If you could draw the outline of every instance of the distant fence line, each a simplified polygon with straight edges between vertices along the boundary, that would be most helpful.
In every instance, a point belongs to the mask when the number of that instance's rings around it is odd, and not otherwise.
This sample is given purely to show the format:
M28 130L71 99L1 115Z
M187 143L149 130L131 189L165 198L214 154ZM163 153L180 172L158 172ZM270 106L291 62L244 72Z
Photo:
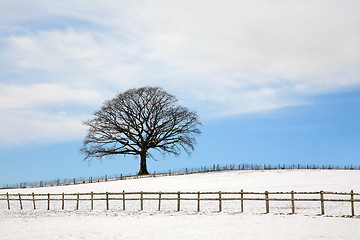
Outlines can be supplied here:
M86 193L68 193L54 194L56 193L38 194L33 193L29 194L12 194L8 193L4 194L0 194L0 206L5 207L9 210L14 209L14 203L18 202L16 209L24 209L23 202L32 202L31 209L37 209L38 202L46 202L42 206L48 210L52 209L51 202L61 202L61 206L54 210L65 210L65 206L70 202L76 202L75 210L79 210L79 203L85 201L90 203L87 209L94 210L94 202L103 201L104 207L102 209L111 210L111 203L118 201L123 204L121 210L125 211L127 202L130 201L138 201L140 211L144 210L144 201L154 201L157 207L156 211L167 210L162 208L163 201L176 201L176 211L181 211L181 202L188 201L192 201L197 203L194 211L201 212L201 203L205 201L213 201L218 202L218 207L217 211L221 212L223 208L223 202L238 201L239 205L231 211L238 212L244 212L244 201L263 201L265 204L265 213L270 213L270 202L290 202L292 206L280 208L286 210L285 214L296 214L297 202L318 202L320 211L317 213L323 216L326 212L326 206L325 202L342 203L349 203L347 216L355 216L355 203L360 201L360 193L355 193L352 189L349 193L343 192L328 192L324 191L316 192L271 192L267 191L263 192L246 192L242 190L237 192L179 192L124 192ZM310 198L305 196L310 195Z
M224 165L214 164L211 166L202 166L198 168L185 168L174 170L162 171L147 175L125 174L119 174L105 175L97 177L86 177L67 179L58 179L50 181L28 182L24 182L16 184L7 184L3 185L0 189L27 188L35 187L58 186L76 184L80 184L98 182L117 180L133 179L138 178L155 177L160 176L179 175L195 173L218 171L237 170L266 170L289 169L327 169L350 170L360 170L360 166L348 165L343 166L306 164L308 165L294 164L290 165L284 164L275 164L277 165L265 164L261 165L255 164L236 164Z

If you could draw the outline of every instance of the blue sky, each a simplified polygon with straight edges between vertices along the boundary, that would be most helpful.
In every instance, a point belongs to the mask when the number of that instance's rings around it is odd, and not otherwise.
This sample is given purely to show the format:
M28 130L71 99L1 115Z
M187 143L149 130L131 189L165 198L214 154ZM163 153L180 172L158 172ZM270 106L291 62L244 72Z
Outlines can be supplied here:
M79 152L86 130L82 124L104 101L129 88L151 85L160 86L177 97L180 103L199 113L203 126L195 152L189 158L185 153L177 158L171 156L159 157L158 161L149 160L149 170L153 171L213 164L248 163L273 163L359 165L360 144L359 137L360 63L359 1L269 1L265 0L247 1L109 1L12 1L0 2L0 184L120 173L137 172L139 160L133 157L84 162Z

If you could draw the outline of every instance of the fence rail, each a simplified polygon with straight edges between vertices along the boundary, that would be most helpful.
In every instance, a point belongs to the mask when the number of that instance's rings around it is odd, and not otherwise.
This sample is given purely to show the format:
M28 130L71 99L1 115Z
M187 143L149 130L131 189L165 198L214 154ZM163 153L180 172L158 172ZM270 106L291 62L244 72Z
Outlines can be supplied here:
M25 203L31 203L31 205L27 204L27 207L33 209L41 208L61 210L65 210L65 206L75 203L74 210L79 210L81 201L91 203L85 209L93 210L95 201L98 207L103 208L107 210L111 210L111 204L117 204L117 209L125 211L128 204L138 201L139 205L137 210L144 210L144 201L152 202L152 209L157 206L156 211L169 210L175 206L167 204L162 209L163 203L176 202L176 211L180 211L185 202L192 202L196 203L193 210L199 212L204 208L201 203L210 209L209 205L204 204L204 202L219 202L216 211L222 212L225 203L234 203L230 209L233 212L244 212L245 208L244 203L255 202L263 202L265 209L264 213L269 213L272 205L276 208L276 202L287 202L291 204L289 205L278 207L283 213L294 214L299 210L307 208L312 209L314 208L319 210L318 214L325 215L327 204L332 203L340 204L349 203L345 208L347 213L341 215L355 216L355 203L360 203L360 193L356 193L352 190L349 192L330 192L326 191L312 192L271 192L267 191L263 192L246 192L242 190L235 192L220 192L222 191L215 192L211 191L207 192L143 192L110 192L96 193L92 192L88 193L20 193L16 194L12 193L0 194L0 207L4 209L24 209ZM310 202L313 204L307 207L301 206L301 202ZM340 206L332 206L331 209L336 209ZM54 206L58 201L62 204Z

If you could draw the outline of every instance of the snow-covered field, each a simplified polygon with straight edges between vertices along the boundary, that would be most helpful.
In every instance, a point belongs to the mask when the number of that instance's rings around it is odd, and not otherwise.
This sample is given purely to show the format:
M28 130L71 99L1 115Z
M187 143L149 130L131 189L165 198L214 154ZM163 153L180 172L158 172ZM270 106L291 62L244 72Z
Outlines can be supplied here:
M31 210L31 202L24 204L24 210L13 209L9 211L6 206L6 201L1 201L0 206L0 239L124 239L128 238L141 239L231 239L237 238L244 239L360 239L360 218L349 218L316 216L318 208L314 213L301 212L301 206L297 205L299 214L288 215L289 203L284 203L285 214L264 214L264 203L245 204L245 213L240 213L231 204L224 203L224 212L216 213L216 202L212 212L212 203L202 204L202 212L196 213L196 203L182 206L182 211L176 212L175 202L165 204L163 211L157 212L150 201L144 204L145 211L138 211L138 203L132 210L130 205L124 213L115 203L111 203L111 210L105 211L104 204L98 202L93 211L89 211L88 203L80 203L80 211L74 211L74 206L67 206L64 211L54 209L61 209L55 204L51 206L53 210L47 211L45 207L38 205L37 210ZM0 190L0 193L57 193L98 192L149 191L237 191L242 190L247 191L321 191L348 192L352 190L360 193L360 171L342 170L268 170L264 171L232 171L137 179L55 187ZM360 203L355 203L355 214L360 216ZM349 202L339 205L345 211L349 210ZM270 212L276 212L273 207Z

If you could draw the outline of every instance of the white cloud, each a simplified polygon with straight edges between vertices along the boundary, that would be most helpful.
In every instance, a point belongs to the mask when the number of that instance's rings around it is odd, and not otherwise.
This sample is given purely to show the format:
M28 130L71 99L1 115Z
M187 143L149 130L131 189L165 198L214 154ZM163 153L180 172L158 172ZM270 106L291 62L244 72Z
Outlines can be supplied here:
M7 39L7 48L5 56L11 65L20 69L24 69L40 71L40 75L47 77L46 82L64 83L79 86L85 86L89 85L93 87L102 85L112 84L118 81L123 84L130 79L131 76L141 69L141 66L135 64L133 59L137 54L136 50L117 41L99 33L77 32L72 28L61 31L56 30L46 31L42 31L24 36L12 36Z
M104 100L104 96L99 92L93 89L73 89L63 85L45 84L36 84L24 86L4 84L0 84L0 146L11 146L15 144L32 141L63 141L77 139L84 136L85 131L82 125L82 121L87 119L89 113L86 109L98 107ZM82 109L79 113L76 109ZM65 111L71 111L70 113Z
M79 105L84 106L96 106L104 101L104 96L99 92L94 89L72 89L62 85L48 84L37 84L20 86L16 85L0 84L0 110L17 109L28 109L54 106L57 104L61 105L68 104L75 106Z
M53 142L73 140L85 136L85 129L80 120L84 120L84 115L69 117L63 114L52 114L41 111L16 111L4 111L0 116L0 146L4 147L17 145L28 142Z
M353 1L348 5L334 1L278 1L279 5L268 1L243 1L237 4L225 2L214 2L210 0L209 4L195 3L189 6L184 3L176 4L165 2L159 7L152 8L156 21L153 25L153 38L150 38L152 56L157 56L158 52L165 59L186 62L185 70L210 78L215 75L230 76L240 82L245 82L258 87L277 85L279 81L283 84L305 84L310 89L320 91L346 86L359 85L359 68L355 67L360 65L360 33L357 23L360 19L354 10L359 7L359 3ZM346 78L339 81L339 75L346 73Z
M196 1L167 1L163 0L141 1L61 1L47 2L31 0L17 2L24 8L18 8L14 3L0 2L0 9L5 13L0 18L4 25L0 28L5 32L0 39L0 70L3 83L0 87L0 109L14 109L39 110L65 102L69 108L72 102L79 106L100 105L98 99L111 98L116 92L142 85L159 85L178 96L184 104L199 111L202 116L215 116L265 110L307 103L308 96L360 88L360 16L357 11L360 7L360 1L350 0L345 2L333 0L271 1L267 0L223 1L202 0ZM63 121L75 118L72 114L62 115ZM14 75L18 81L11 83ZM49 19L53 24L45 24Z

